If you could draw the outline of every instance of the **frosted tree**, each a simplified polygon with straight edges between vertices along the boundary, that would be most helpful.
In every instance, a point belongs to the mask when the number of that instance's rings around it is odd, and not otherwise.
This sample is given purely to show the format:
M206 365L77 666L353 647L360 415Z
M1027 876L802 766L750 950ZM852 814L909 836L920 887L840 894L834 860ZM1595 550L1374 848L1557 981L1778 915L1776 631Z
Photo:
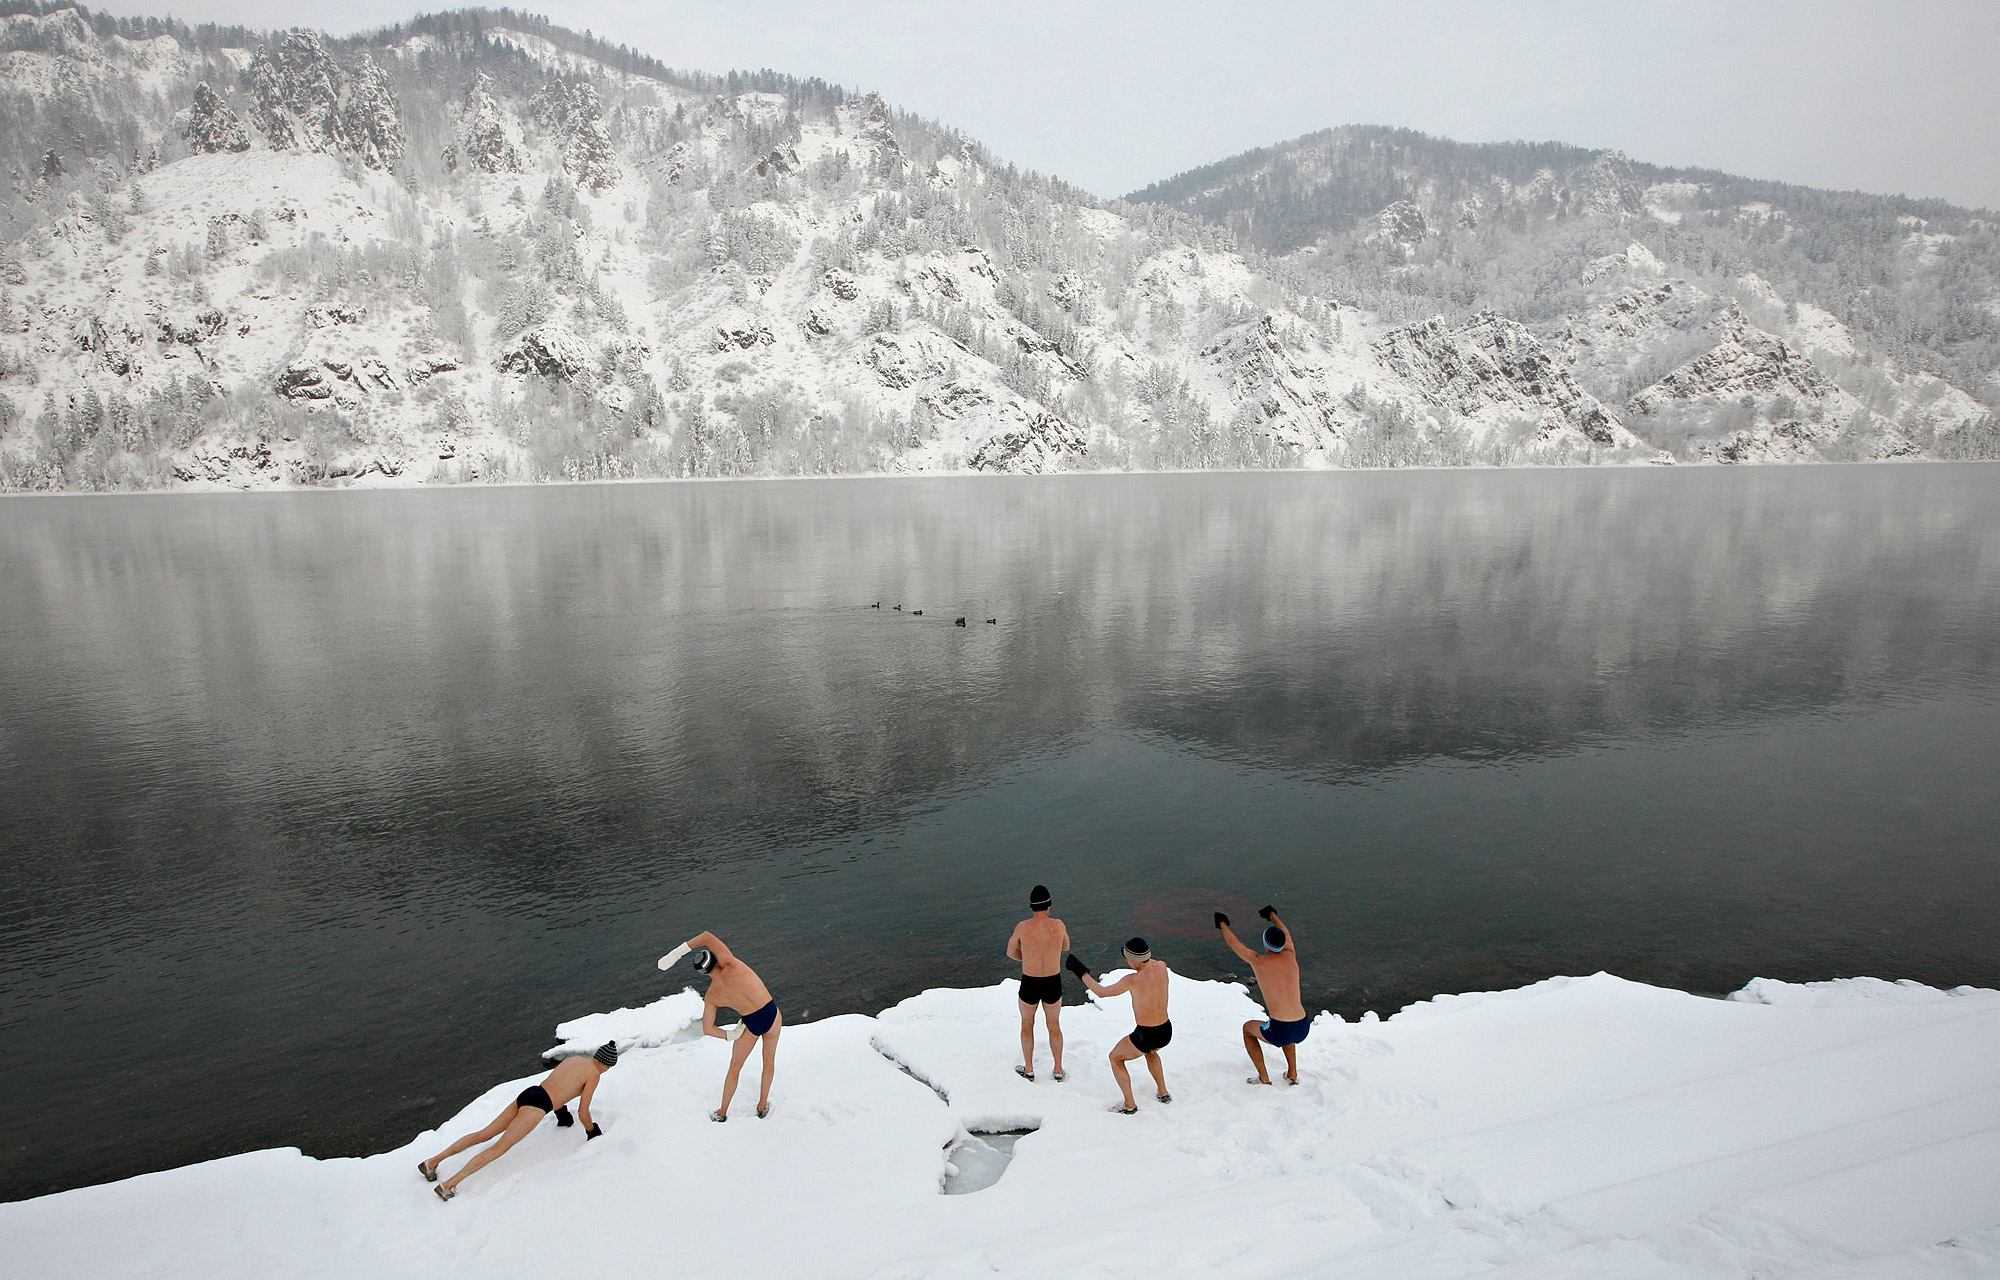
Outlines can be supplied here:
M225 104L205 80L196 84L193 105L175 116L176 129L188 143L191 150L206 153L247 151L251 143L236 113Z
M405 137L396 99L386 73L365 51L353 73L341 119L348 145L366 166L383 170L393 169L401 159L405 149Z

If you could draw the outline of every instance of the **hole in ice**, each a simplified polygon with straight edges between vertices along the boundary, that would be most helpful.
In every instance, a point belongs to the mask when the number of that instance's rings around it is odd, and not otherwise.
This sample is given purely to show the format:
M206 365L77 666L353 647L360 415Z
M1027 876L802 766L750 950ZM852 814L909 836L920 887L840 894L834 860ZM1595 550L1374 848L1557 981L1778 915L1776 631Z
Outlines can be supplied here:
M1017 1141L1035 1130L1023 1129L994 1132L967 1132L946 1148L946 1162L940 1190L945 1195L967 1194L985 1189L998 1181L1011 1161Z

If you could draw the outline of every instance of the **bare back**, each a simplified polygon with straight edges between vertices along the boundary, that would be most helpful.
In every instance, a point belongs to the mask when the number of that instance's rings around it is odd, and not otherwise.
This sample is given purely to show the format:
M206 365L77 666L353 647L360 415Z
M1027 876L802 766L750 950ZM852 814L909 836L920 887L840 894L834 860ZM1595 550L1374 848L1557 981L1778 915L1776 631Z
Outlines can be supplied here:
M1126 980L1132 1000L1135 1022L1142 1026L1155 1026L1168 1021L1168 966L1160 960L1148 960L1139 966L1135 973Z
M1021 962L1024 976L1036 978L1054 976L1060 972L1062 956L1069 946L1069 938L1065 925L1061 920L1039 913L1017 924L1007 953Z
M1282 1021L1295 1021L1306 1017L1300 993L1301 976L1295 948L1289 945L1277 954L1253 954L1251 962L1270 1017Z
M766 986L750 966L732 956L731 960L718 964L711 975L711 983L705 998L715 1007L733 1009L740 1015L755 1013L771 1002L772 998Z
M578 1055L564 1059L542 1080L541 1085L555 1105L560 1107L578 1098L584 1091L587 1085L596 1079L599 1074L594 1061L589 1055Z

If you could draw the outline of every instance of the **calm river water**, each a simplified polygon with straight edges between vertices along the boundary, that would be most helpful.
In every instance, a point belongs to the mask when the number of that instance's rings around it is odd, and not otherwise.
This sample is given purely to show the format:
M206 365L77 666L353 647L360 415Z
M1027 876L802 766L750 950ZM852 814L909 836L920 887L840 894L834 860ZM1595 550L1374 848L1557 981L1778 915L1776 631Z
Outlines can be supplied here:
M1857 974L2000 986L2000 465L838 481L0 500L0 1052L26 1082L0 1129L0 1197L13 1198L273 1144L329 1155L393 1147L499 1080L532 1071L558 1020L664 994L653 960L679 938L713 927L764 973L793 1019L879 1008L929 986L993 983L1028 886L1046 880L1086 957L1104 966L1131 932L1190 976L1233 973L1207 914L1277 902L1300 932L1310 1004L1347 1013L1594 970L1716 994L1758 975L1807 980Z

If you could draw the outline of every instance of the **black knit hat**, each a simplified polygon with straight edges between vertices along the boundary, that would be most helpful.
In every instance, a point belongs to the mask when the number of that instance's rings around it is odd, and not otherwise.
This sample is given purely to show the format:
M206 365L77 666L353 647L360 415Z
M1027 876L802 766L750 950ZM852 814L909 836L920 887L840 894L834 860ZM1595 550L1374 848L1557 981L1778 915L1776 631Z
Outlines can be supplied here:
M1028 899L1028 904L1032 910L1046 910L1052 905L1052 894L1046 886L1038 884L1032 889Z
M1145 939L1136 936L1127 940L1123 950L1126 956L1136 962L1142 963L1150 959L1150 949Z
M619 1054L615 1041L606 1042L596 1050L593 1056L595 1060L608 1068L616 1065Z

